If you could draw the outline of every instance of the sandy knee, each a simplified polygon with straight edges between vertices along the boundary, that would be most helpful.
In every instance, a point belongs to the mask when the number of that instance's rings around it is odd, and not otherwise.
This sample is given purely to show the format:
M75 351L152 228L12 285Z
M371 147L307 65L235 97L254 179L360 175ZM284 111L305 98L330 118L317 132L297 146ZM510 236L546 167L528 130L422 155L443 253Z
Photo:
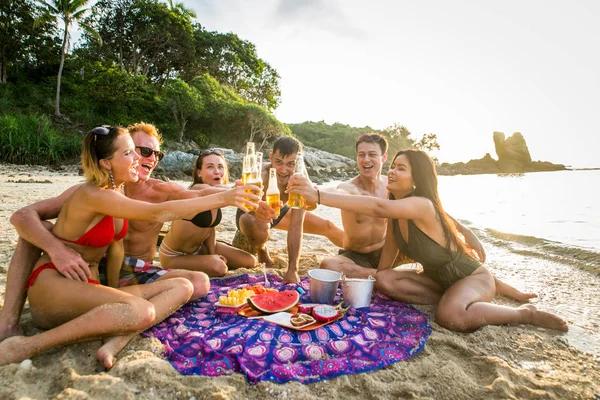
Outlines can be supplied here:
M193 292L192 296L189 300L197 300L205 296L209 292L210 288L210 281L208 275L202 272L194 272L192 276L189 278L193 285Z
M153 325L155 318L155 309L152 303L140 297L130 296L123 301L128 304L132 315L124 319L130 322L130 326L126 330L132 332L144 330Z

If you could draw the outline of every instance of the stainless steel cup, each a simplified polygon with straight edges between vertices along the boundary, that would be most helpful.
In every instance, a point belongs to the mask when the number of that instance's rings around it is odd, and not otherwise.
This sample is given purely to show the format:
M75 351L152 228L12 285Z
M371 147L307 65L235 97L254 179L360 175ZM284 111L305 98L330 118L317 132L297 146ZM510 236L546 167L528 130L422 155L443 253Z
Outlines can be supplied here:
M325 304L329 304L333 303L339 284L341 277L341 273L333 271L321 269L313 269L308 272L310 279L310 287L309 291L310 297L310 301L314 303Z

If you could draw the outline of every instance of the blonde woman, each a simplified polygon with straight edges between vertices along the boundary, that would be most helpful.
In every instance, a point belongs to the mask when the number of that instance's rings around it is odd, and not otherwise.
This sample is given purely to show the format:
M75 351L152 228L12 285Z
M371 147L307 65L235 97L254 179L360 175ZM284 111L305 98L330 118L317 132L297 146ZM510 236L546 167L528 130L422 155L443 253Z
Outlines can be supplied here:
M109 338L97 353L97 358L108 369L114 364L116 355L134 335L161 321L189 300L194 289L189 280L182 278L173 278L139 286L116 289L99 285L97 264L110 244L123 238L127 230L127 219L154 221L167 221L179 218L190 218L200 211L230 205L255 207L259 197L246 193L244 189L259 190L254 186L239 186L221 193L196 199L172 201L154 204L130 199L123 195L122 187L125 182L136 182L138 178L137 164L140 157L136 152L129 132L125 128L104 126L93 129L84 138L82 149L82 165L87 182L74 191L63 207L53 228L53 233L81 255L90 265L92 276L87 282L68 279L59 273L45 253L39 259L27 284L29 303L34 323L47 331L30 337L20 336L11 337L0 343L0 365L19 362L55 346L99 338ZM206 276L204 293L208 293L209 283Z

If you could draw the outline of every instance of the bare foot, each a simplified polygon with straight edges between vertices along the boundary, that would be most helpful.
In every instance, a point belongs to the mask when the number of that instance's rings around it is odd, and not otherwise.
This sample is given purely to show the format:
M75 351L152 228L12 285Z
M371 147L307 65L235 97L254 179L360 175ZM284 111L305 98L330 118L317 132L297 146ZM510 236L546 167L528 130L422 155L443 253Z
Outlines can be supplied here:
M515 288L501 281L497 280L496 283L496 294L505 296L521 302L527 302L531 299L537 297L537 294L533 293L526 293L522 292Z
M273 262L271 258L270 257L267 247L266 246L257 251L258 261L259 265L260 264L264 262L267 268L271 268L273 264Z
M116 362L116 355L126 346L129 341L137 335L138 333L124 336L116 336L111 338L107 340L103 346L98 349L97 354L97 358L104 366L108 370L112 368Z
M534 325L551 329L555 329L560 331L567 332L568 328L567 322L561 318L553 314L544 311L538 310L535 306L528 304L520 306L520 308L528 309L530 312L527 322Z
M13 363L19 363L24 360L32 357L34 354L31 349L31 345L27 345L28 338L24 336L13 336L8 338L0 343L0 366L7 365Z
M0 325L0 342L10 337L17 336L24 336L24 332L20 325Z
M537 294L533 293L525 293L518 290L514 288L510 288L513 290L507 290L502 293L497 293L518 301L523 302L527 302L531 299L538 297Z

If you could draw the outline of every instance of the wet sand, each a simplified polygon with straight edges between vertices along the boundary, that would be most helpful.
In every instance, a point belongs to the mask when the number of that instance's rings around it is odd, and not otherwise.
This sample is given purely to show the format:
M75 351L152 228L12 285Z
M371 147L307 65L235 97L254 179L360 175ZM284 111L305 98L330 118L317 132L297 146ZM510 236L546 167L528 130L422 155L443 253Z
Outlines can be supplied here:
M336 399L358 398L507 399L591 399L600 397L600 368L596 343L598 332L597 316L599 280L597 276L570 266L555 265L550 261L512 254L492 243L485 242L489 267L496 275L524 291L536 291L541 297L532 303L544 310L558 312L569 321L571 332L564 334L529 326L489 326L468 334L450 332L432 321L433 332L423 351L412 359L374 372L341 377L308 385L293 383L280 385L268 382L249 385L241 374L215 378L179 375L161 356L162 344L156 340L137 337L119 355L115 368L105 373L94 356L101 341L88 342L51 350L33 358L33 368L26 368L16 365L0 367L0 399L34 398L87 399L261 399L265 398ZM18 236L9 222L10 215L20 207L57 194L82 180L75 167L53 172L43 167L0 165L0 304L2 306L8 266ZM301 260L301 275L317 266L322 257L335 254L337 249L321 236L305 235ZM286 267L285 233L274 230L270 247L276 263L269 273L283 275ZM230 242L235 234L234 209L228 208L224 212L218 238ZM40 332L31 322L27 309L22 319L26 334L31 335ZM419 309L433 317L434 307L418 305ZM497 303L513 305L518 303L504 298L496 298ZM331 216L332 211L320 206L317 212ZM230 274L236 274L259 271L239 270Z

